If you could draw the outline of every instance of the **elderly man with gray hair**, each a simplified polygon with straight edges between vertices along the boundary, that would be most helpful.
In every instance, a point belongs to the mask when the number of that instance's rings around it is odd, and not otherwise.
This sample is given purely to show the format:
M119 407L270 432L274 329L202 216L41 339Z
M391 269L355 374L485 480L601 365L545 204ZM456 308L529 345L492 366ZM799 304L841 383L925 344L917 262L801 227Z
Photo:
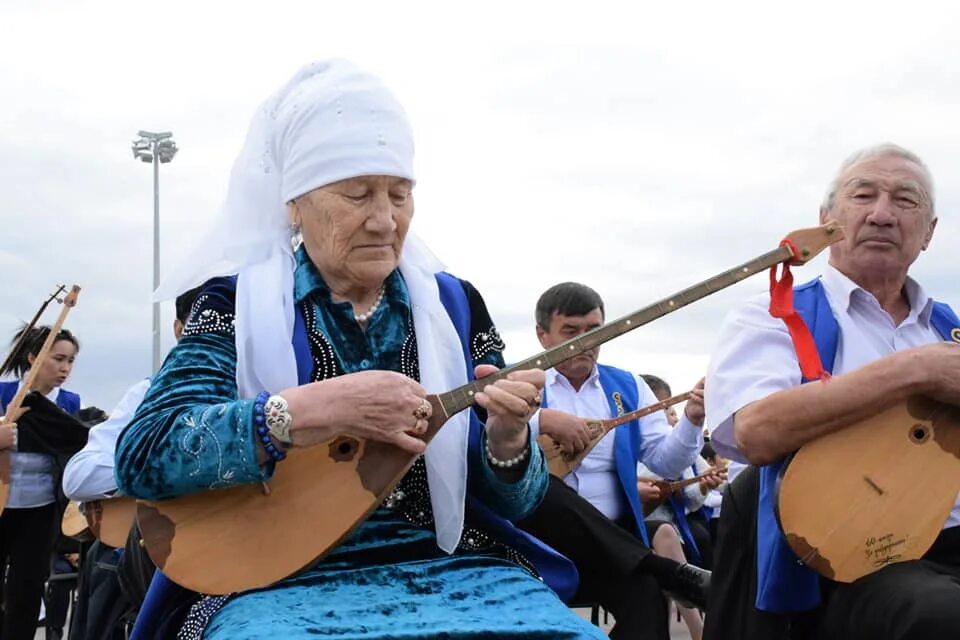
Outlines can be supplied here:
M833 374L829 384L804 384L797 350L785 322L770 315L768 295L750 300L726 319L706 380L707 423L715 449L723 456L759 465L759 502L757 514L756 609L761 612L795 615L817 610L811 632L817 638L871 639L915 639L938 637L946 630L960 628L960 500L954 505L936 542L922 560L895 563L846 585L825 580L798 562L781 534L773 508L773 485L786 457L814 439L841 430L919 393L953 405L960 405L960 348L954 343L960 335L958 317L944 304L935 302L908 271L923 250L928 248L937 225L931 173L918 156L898 146L884 143L855 153L840 167L819 210L821 224L833 219L845 228L845 239L831 247L829 263L819 279L794 288L795 307L812 332L825 370Z

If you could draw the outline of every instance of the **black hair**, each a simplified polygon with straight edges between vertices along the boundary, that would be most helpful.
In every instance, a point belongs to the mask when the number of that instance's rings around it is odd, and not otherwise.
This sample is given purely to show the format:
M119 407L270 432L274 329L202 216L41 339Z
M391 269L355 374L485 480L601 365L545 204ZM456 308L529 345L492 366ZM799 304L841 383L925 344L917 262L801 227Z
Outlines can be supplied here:
M604 315L604 307L603 300L596 291L585 285L573 282L565 282L553 286L543 293L536 304L535 317L536 322L542 329L549 331L552 319L555 313L567 316L583 316L598 308Z
M650 388L654 395L657 395L658 391L663 391L667 397L672 396L672 390L668 383L659 377L651 374L641 374L642 378Z
M203 287L204 286L200 285L181 294L175 299L175 307L176 317L182 324L186 325L189 319L190 314L195 301Z
M79 410L79 411L76 417L88 427L92 427L108 419L108 414L103 410L95 406L89 406Z
M709 441L705 441L700 454L704 459L708 461L716 457L717 454L712 445Z
M12 374L21 378L30 368L29 356L37 357L52 328L46 325L36 326L27 332L28 326L25 324L15 333L11 341L11 352L5 365L0 371L0 376ZM79 353L80 347L79 340L68 330L62 328L57 335L55 342L65 340L71 342ZM14 354L13 350L26 332L26 337Z

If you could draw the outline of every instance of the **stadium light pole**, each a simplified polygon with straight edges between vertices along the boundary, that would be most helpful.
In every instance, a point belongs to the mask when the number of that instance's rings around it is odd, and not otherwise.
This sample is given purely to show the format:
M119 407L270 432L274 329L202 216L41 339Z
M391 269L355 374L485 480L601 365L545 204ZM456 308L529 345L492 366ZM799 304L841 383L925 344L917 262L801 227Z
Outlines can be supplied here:
M132 143L132 150L134 158L153 165L154 205L153 230L153 290L157 289L159 285L160 246L159 241L159 165L171 162L178 150L170 132L155 133L141 130L138 134L139 138ZM160 340L160 306L158 302L153 302L152 334L153 338L153 348L152 369L154 373L159 370L161 363Z

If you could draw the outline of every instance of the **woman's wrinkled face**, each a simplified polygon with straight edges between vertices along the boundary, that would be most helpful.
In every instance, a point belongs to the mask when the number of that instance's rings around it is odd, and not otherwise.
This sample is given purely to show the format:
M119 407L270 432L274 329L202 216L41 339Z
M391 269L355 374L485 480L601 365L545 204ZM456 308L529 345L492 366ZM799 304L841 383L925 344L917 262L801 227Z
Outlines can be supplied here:
M69 340L57 340L52 347L36 378L35 387L43 389L62 386L71 373L77 352L76 346ZM33 355L28 355L28 362L33 365L35 359Z
M363 176L340 181L316 189L294 199L290 204L291 222L300 225L306 251L328 284L335 288L356 287L371 289L379 287L387 276L398 266L404 242L413 214L412 182L406 179L388 176Z

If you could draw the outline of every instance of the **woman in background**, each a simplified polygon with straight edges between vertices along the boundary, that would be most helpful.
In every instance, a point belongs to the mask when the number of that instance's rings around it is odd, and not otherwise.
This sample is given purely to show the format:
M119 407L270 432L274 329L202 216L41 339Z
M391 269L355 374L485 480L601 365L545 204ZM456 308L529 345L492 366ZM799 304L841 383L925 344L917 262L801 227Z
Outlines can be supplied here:
M4 569L0 575L6 577L3 590L2 635L3 640L29 640L34 637L42 597L62 510L58 488L62 471L55 456L44 453L29 453L19 450L16 423L0 425L0 450L10 449L10 485L7 503L0 517L0 564ZM41 364L31 389L44 396L65 412L74 416L80 411L80 396L61 387L70 375L80 344L72 333L64 329L59 332L45 361ZM30 329L18 353L14 354L5 370L0 371L0 376L16 376L16 380L0 382L0 410L4 413L33 368L39 353L51 330L47 325ZM12 345L16 344L27 329L23 328L14 335ZM31 420L41 420L39 412Z

